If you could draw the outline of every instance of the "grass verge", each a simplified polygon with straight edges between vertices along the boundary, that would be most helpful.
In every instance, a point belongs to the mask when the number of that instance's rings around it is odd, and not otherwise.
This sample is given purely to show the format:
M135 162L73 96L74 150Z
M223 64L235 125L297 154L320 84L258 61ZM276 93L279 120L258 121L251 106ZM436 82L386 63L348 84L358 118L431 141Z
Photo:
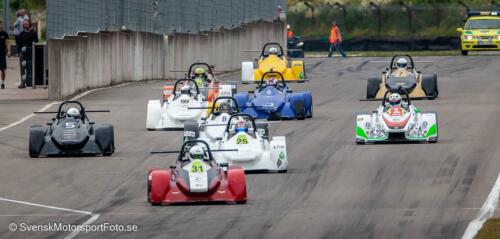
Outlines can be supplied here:
M500 219L496 218L492 219L488 219L484 224L481 229L476 236L475 239L500 239Z

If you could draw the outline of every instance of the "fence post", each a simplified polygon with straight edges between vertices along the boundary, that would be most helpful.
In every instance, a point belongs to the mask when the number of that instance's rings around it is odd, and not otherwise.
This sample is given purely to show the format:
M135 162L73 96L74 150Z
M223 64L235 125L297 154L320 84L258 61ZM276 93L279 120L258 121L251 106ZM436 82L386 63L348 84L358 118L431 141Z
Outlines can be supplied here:
M378 33L380 34L382 26L382 16L381 9L380 5L377 4L373 2L370 2L369 4L375 11L377 17L378 29Z

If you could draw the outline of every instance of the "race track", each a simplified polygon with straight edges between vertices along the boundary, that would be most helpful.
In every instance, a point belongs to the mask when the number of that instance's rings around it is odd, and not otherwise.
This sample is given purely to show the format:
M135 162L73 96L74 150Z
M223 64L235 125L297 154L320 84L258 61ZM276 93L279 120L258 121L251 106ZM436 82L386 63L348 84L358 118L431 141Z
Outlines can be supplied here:
M90 219L92 215L6 201L2 199L18 200L98 214L93 223L138 224L139 232L98 232L74 234L69 236L102 238L243 238L460 238L468 224L477 214L497 178L500 167L499 127L500 111L500 62L497 56L472 56L468 57L419 57L415 60L430 60L434 63L416 64L425 73L437 72L441 97L433 101L414 101L425 111L438 112L440 142L432 144L354 145L356 113L373 111L377 103L358 101L365 96L367 76L380 72L386 65L367 62L388 58L306 59L307 73L310 83L290 85L293 90L311 89L314 99L314 118L303 121L288 121L271 125L271 135L287 135L289 170L287 174L247 174L248 203L244 205L199 205L152 207L146 202L146 169L158 167L168 168L176 155L149 155L150 150L175 149L180 146L182 132L146 132L145 127L146 105L148 99L159 98L160 92L151 89L162 85L159 81L134 84L93 92L81 98L87 109L110 109L111 113L90 114L91 120L114 123L117 150L113 157L28 159L28 131L31 124L45 124L53 115L38 115L16 126L0 132L0 238L51 238L68 236L70 232L10 232L8 226L10 222L37 224L55 222L82 224ZM0 114L14 114L19 109L4 106L0 100ZM238 74L225 78L236 79ZM239 89L250 89L249 85Z

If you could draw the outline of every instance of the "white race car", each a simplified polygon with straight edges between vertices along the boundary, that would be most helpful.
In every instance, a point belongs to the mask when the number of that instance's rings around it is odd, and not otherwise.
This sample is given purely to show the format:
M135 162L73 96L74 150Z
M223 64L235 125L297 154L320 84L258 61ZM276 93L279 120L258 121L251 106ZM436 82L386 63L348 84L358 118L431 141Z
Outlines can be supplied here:
M189 140L200 139L208 143L210 147L215 149L215 143L224 136L224 133L229 119L233 114L240 113L239 108L236 101L233 97L229 96L221 96L215 99L211 107L208 107L207 117L202 119L200 122L194 121L190 121L185 123L184 128L184 140ZM267 129L267 123L259 122L258 125L262 127Z
M356 139L356 143L360 144L380 142L406 141L425 142L434 143L438 141L438 134L437 113L422 112L418 107L412 106L408 93L397 90L389 90L384 95L382 102L379 107L370 114L357 114ZM395 98L400 100L400 104L393 104L390 100L396 92ZM387 97L390 92L392 97ZM400 93L405 96L401 97Z
M171 95L165 100L164 99L158 100L150 100L148 104L147 113L146 126L147 130L183 130L185 121L199 121L206 113L206 109L202 109L208 107L208 102L204 100L197 85L193 79L181 79L176 81Z
M241 166L246 172L253 171L257 171L286 172L288 165L286 145L286 140L284 136L275 136L269 139L268 125L267 122L256 122L249 114L237 113L230 115L222 112L215 120L220 119L218 123L213 122L214 132L203 131L205 133L195 132L189 136L198 136L203 140L212 141L215 150L237 149L237 151L220 152L215 158L218 163L227 163L231 166ZM224 128L219 128L223 120L228 116ZM222 129L222 136L217 138L221 133ZM211 139L214 135L216 139ZM185 132L185 135L190 133ZM208 126L205 128L212 128Z

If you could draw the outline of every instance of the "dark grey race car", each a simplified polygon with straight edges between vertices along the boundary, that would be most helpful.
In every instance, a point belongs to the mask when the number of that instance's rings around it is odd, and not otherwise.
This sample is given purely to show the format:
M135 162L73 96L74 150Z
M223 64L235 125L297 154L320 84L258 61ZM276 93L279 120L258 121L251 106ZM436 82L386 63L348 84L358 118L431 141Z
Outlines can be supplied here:
M115 151L114 140L114 132L112 124L96 124L90 121L86 114L89 112L110 112L105 110L95 111L86 111L82 104L77 101L65 101L60 104L57 112L34 112L37 113L57 113L56 117L45 127L41 125L32 125L29 134L29 153L30 157L35 158L41 156L85 156L100 155L109 156ZM68 108L69 105L76 105L81 109L72 108Z

